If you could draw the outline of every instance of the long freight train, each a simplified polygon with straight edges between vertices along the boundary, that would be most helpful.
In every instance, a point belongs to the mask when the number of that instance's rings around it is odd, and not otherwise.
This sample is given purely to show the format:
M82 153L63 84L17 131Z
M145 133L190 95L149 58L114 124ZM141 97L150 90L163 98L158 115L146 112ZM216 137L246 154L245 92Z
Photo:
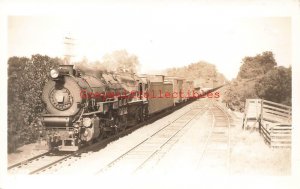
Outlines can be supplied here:
M167 77L163 75L143 75L139 76L129 73L105 73L94 75L81 74L79 70L75 70L72 65L62 65L57 69L52 69L50 72L51 79L47 82L43 90L42 98L48 112L42 116L42 122L46 131L45 137L51 150L55 148L61 151L76 151L84 144L92 143L94 140L108 137L124 130L128 127L143 121L153 114L175 106L179 103L183 103L193 97L194 86L192 81L186 81L185 79L176 77Z

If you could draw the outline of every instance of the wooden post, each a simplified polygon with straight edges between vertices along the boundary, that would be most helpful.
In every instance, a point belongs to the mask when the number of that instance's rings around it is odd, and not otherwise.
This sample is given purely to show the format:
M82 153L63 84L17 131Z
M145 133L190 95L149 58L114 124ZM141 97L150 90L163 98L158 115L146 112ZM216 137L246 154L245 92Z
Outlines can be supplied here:
M272 138L273 139L272 135L273 133L273 127L271 127L270 132L270 145L272 149L273 147L273 143L271 142L273 142Z
M246 99L244 113L244 117L243 122L242 129L245 130L245 126L247 121L247 116L246 118L247 112L247 108L248 110L247 104L248 106L248 100Z
M260 114L259 126L260 124L259 129L259 133L261 133L261 128L263 125L263 118L264 120L263 115L263 105L264 101L262 98L260 101L260 107L261 105L260 109L261 107Z

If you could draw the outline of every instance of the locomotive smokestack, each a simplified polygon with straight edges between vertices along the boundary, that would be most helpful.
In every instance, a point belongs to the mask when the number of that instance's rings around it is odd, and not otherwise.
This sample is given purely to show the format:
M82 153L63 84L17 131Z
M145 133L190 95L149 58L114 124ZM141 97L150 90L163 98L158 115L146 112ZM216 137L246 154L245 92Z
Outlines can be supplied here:
M60 72L63 72L65 74L74 75L74 65L60 65L59 68Z

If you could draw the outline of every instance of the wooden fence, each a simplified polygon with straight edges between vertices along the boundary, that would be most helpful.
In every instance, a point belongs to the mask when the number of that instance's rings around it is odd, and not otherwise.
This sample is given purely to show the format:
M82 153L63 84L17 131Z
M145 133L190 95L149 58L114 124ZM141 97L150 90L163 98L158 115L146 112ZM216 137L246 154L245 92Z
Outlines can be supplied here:
M247 99L246 103L244 119L243 128L249 128L249 123L257 123L259 131L262 135L267 143L273 148L277 148L286 147L290 148L291 146L292 124L291 126L292 116L292 111L290 106L288 106L273 102L259 99Z
M259 129L259 121L261 113L261 106L262 100L260 99L247 99L245 105L245 111L243 123L243 129Z

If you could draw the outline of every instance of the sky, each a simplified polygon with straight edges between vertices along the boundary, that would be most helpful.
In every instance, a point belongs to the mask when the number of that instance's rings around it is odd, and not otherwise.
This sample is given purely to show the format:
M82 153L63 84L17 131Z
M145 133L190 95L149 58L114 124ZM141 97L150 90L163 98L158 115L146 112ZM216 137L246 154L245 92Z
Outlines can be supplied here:
M218 71L224 74L227 79L236 78L242 59L246 56L254 56L265 51L272 51L278 64L288 67L291 63L291 52L292 48L291 33L291 17L223 16L213 14L205 15L195 6L187 6L183 9L179 6L164 7L112 6L103 6L96 12L81 15L77 14L8 16L8 57L15 56L30 56L37 53L47 55L52 57L57 56L61 57L65 54L64 37L70 33L74 39L74 48L73 52L79 60L85 57L90 61L101 60L104 54L117 50L125 49L131 54L138 56L141 66L140 73L149 73L168 68L185 66L202 60L216 65Z

